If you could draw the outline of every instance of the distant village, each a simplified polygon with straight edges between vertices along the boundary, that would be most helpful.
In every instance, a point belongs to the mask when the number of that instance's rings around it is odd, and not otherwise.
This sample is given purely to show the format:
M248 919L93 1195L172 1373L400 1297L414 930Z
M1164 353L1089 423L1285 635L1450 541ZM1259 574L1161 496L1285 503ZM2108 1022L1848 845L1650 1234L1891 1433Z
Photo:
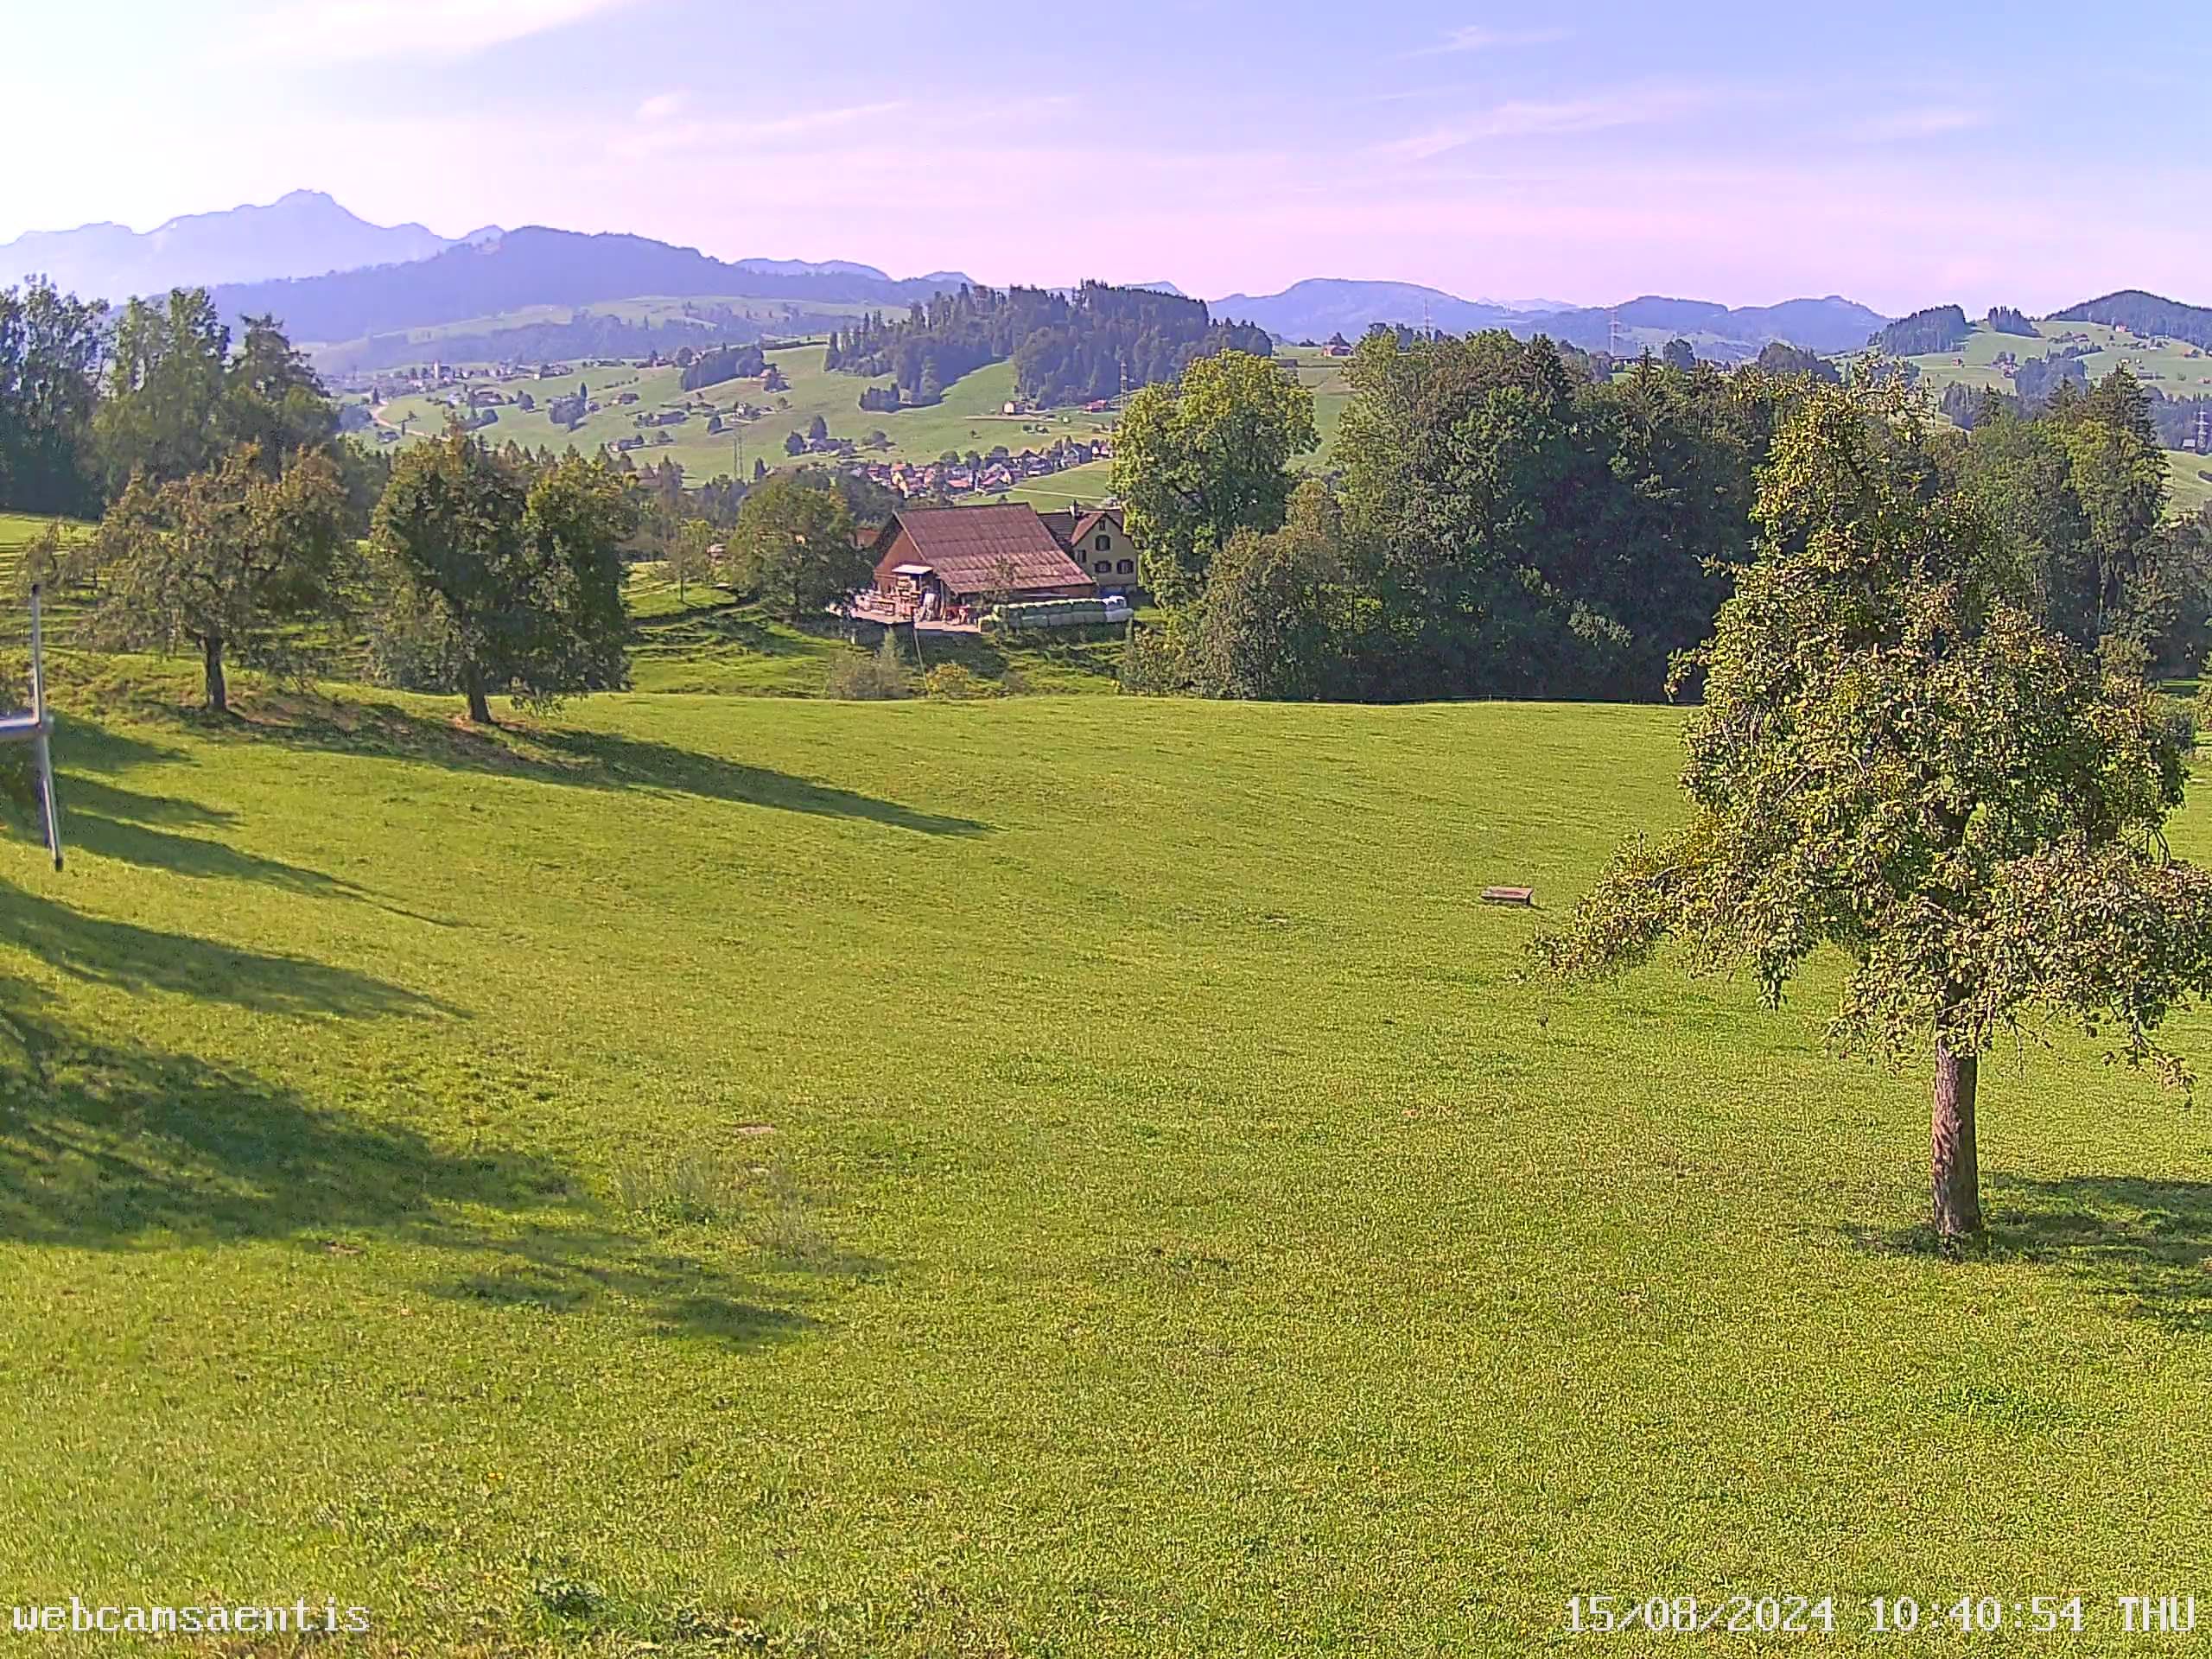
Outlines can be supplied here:
M452 410L470 430L494 427L507 407L531 414L542 409L555 425L570 429L606 410L633 409L634 431L603 442L601 451L614 457L675 442L675 430L698 420L708 435L717 436L783 411L747 401L723 407L695 392L650 407L619 378L591 389L592 375L629 376L675 365L658 355L645 359L467 365L432 362L407 368L334 375L333 389L367 399L351 425L387 444L399 442L406 427L374 417L369 412L402 397L423 397ZM1013 451L1004 445L925 462L866 458L867 449L888 449L891 441L880 427L860 438L832 434L818 416L815 433L791 433L784 448L788 458L816 457L909 499L995 494L1112 455L1111 438L1103 433ZM788 391L789 382L772 363L760 381L764 395ZM574 383L574 389L539 393L516 382ZM1015 400L1002 406L1005 417L1045 412ZM1086 406L1087 413L1109 413L1112 404L1100 400Z

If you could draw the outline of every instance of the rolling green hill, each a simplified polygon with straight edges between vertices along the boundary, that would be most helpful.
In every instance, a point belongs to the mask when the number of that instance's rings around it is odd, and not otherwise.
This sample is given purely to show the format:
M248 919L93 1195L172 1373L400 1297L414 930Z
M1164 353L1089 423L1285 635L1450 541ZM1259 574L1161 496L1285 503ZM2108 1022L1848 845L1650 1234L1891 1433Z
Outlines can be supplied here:
M2070 1042L1991 1065L1983 1081L1983 1155L1996 1238L1987 1258L1947 1264L1915 1244L1928 1143L1921 1087L1821 1054L1823 976L1777 1015L1743 988L1650 975L1572 997L1531 986L1521 947L1630 829L1675 818L1675 715L1607 707L1303 708L1075 697L882 706L650 694L601 697L495 737L455 728L448 702L246 697L247 720L219 727L165 710L166 674L124 666L64 685L68 870L0 848L0 1478L10 1600L324 1599L368 1608L376 1637L317 1653L1014 1654L1525 1654L1557 1642L1573 1593L1834 1592L1840 1652L1881 1652L1859 1597L1913 1595L1931 1611L1918 1652L1985 1651L1940 1623L1958 1594L2113 1593L2212 1546L2201 1479L2212 1460L2212 1160L2200 1121ZM1534 882L1537 914L1478 906L1489 881ZM2176 826L2181 851L2212 850L2201 804ZM1680 1639L1629 1636L1608 1653L1683 1652ZM2201 1065L2212 1026L2192 1015L2175 1034Z
M856 400L869 379L823 370L823 347L817 344L769 353L791 384L784 394L764 393L760 380L731 381L690 395L692 401L726 412L742 404L785 405L717 436L706 433L706 414L695 412L682 426L640 429L637 415L684 400L678 368L588 370L556 381L520 380L501 384L503 391L528 391L540 406L530 414L506 406L483 435L494 441L589 449L623 436L665 431L672 441L632 452L639 465L673 458L694 482L739 471L739 438L746 476L759 458L773 468L790 464L785 441L794 433L804 436L811 419L819 414L835 435L859 440L880 428L891 441L888 449L861 452L864 459L933 461L946 451L1042 448L1060 438L1089 438L1109 429L1112 417L1069 410L1010 417L1001 412L1014 393L1011 363L988 365L954 382L939 404L889 413L861 411ZM413 416L410 435L442 430L448 410L429 397L396 398L378 412L381 423L396 427ZM551 397L573 392L580 381L606 405L572 433L553 426L544 404ZM1035 487L1065 493L1055 479L1042 479ZM636 393L636 405L617 405L613 397Z
M2139 337L2103 324L2037 321L2038 340L1996 332L1979 323L1960 351L1909 358L1920 370L1922 384L1938 396L1947 385L1960 382L1978 388L2009 389L2009 379L1995 362L2000 353L2010 351L2018 359L2049 355L2056 345L2070 340L2093 347L2082 359L2086 374L2092 382L2122 366L2171 397L2198 397L2212 393L2212 353L2178 340Z

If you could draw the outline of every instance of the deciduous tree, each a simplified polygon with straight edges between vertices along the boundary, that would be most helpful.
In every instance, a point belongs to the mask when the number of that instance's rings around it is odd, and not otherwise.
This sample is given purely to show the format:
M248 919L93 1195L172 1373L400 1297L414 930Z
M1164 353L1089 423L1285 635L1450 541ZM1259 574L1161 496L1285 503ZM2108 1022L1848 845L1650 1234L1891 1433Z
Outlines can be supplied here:
M684 518L679 521L666 545L664 559L667 575L677 583L679 604L684 601L688 584L710 581L714 570L709 551L714 539L714 528L702 518Z
M97 510L99 492L92 437L105 307L60 294L50 283L32 282L21 289L0 289L0 505L29 512L88 516Z
M451 658L473 721L490 723L489 694L501 690L527 703L547 704L570 695L623 686L627 681L627 620L622 601L621 548L636 527L637 511L626 485L602 463L570 455L534 475L501 459L465 432L456 430L400 456L375 517L372 546L412 603L449 634Z
M869 584L874 563L868 553L854 543L854 519L842 496L834 488L812 486L780 475L756 487L744 499L727 547L750 589L775 604L793 624L804 622Z
M1232 350L1192 360L1175 380L1145 386L1132 396L1115 435L1114 488L1122 498L1128 531L1141 550L1144 585L1161 604L1173 607L1189 604L1202 595L1213 556L1239 528L1270 531L1280 527L1293 486L1289 461L1316 447L1313 395L1273 359Z
M2212 988L2212 875L2168 856L2159 827L2181 797L2184 768L2173 728L2141 679L2107 672L2094 653L2041 624L2010 582L1989 526L1971 504L1938 489L1921 405L1897 388L1816 389L1778 436L1756 510L1761 540L1703 655L1707 692L1688 728L1690 826L1670 841L1631 842L1541 951L1560 974L1605 973L1646 960L1664 939L1681 940L1694 969L1750 968L1771 1002L1818 945L1840 946L1853 963L1832 1030L1844 1044L1899 1060L1933 1039L1931 1205L1935 1229L1948 1239L1980 1229L1975 1119L1978 1056L2002 1033L2040 1015L2066 1017L2113 1037L2120 1053L2179 1072L2152 1035L2175 1002Z
M274 478L252 446L240 446L216 467L156 486L135 476L79 554L99 595L91 634L103 645L124 649L194 645L201 654L207 706L216 713L227 710L227 662L279 667L301 661L297 628L338 612L340 569L351 549L345 531L346 492L334 463L321 453L302 453Z

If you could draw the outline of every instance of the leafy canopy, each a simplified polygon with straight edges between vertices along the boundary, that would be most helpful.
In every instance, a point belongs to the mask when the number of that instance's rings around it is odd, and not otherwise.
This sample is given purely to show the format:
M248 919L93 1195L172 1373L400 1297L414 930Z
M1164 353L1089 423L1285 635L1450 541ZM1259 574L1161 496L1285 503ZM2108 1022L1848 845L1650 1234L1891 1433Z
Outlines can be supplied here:
M790 621L801 622L867 585L874 573L871 556L855 543L853 516L837 490L779 475L750 492L741 505L727 549L746 583L757 594L778 605Z
M204 654L209 707L226 707L223 666L226 657L267 668L300 668L307 660L297 624L333 616L341 611L341 579L353 550L344 530L347 496L337 467L325 453L301 451L276 477L270 476L256 446L244 444L211 467L156 486L136 474L93 535L73 550L74 575L91 582L99 597L91 621L92 638L108 647L174 649L188 641Z
M626 483L603 463L571 455L540 469L525 468L497 454L461 430L401 455L376 512L372 541L404 605L442 633L439 649L423 653L429 660L450 660L474 719L489 720L486 695L501 690L527 703L549 704L574 693L620 688L627 682L627 619L623 605L621 549L636 529L638 512Z
M1690 825L1671 842L1628 846L1562 930L1537 944L1554 970L1572 975L1608 972L1645 960L1665 938L1682 941L1695 969L1751 968L1770 1001L1822 943L1840 946L1853 964L1834 1030L1847 1046L1900 1059L1931 1031L1955 1052L1975 1054L2030 1014L2066 1015L2178 1076L2150 1034L2177 1001L2212 987L2212 877L2167 856L2160 824L2183 794L2179 738L2140 678L2107 672L2091 652L2039 623L1972 500L1939 488L1922 404L1897 387L1815 388L1777 438L1756 508L1759 544L1702 652L1706 699L1688 724Z
M1230 349L1192 361L1174 382L1147 385L1132 397L1116 432L1113 481L1124 503L1126 528L1142 553L1144 585L1163 606L1185 605L1202 594L1212 558L1239 528L1270 531L1281 526L1294 480L1287 469L1292 459L1317 447L1313 394L1271 359Z

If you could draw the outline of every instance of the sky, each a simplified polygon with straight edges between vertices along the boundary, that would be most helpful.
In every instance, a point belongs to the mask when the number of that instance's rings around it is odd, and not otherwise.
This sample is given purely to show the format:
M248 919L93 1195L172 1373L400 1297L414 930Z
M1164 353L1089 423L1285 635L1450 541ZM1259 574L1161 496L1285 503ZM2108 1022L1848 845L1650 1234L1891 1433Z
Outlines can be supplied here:
M418 221L453 236L486 224L638 232L721 256L856 259L902 276L957 268L990 283L1167 280L1206 298L1325 276L1416 281L1468 297L1603 304L1650 292L1750 304L1838 292L1891 314L1944 302L2046 311L2126 286L2212 304L2212 144L2200 112L2212 84L2212 7L2129 6L2087 22L2078 5L1734 3L1312 3L1213 0L988 8L870 0L827 7L746 0L99 0L96 30L79 8L9 0L11 76L11 127L53 138L49 162L0 175L0 238L107 219L147 230L168 217L321 188L377 222Z

